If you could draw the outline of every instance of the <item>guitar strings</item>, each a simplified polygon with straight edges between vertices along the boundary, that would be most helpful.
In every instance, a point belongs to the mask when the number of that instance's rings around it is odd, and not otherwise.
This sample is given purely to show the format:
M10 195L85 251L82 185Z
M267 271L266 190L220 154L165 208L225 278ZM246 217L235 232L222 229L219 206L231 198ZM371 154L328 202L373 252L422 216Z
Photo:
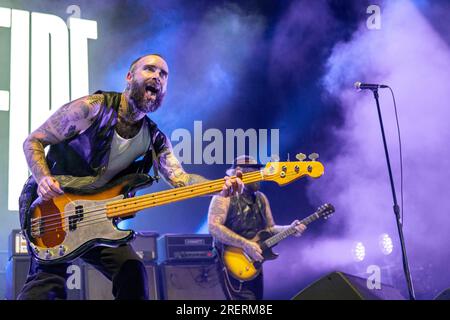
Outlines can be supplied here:
M43 228L40 228L40 235L47 233L53 232L57 232L58 229L63 230L67 230L67 228L70 228L70 223L62 226L62 219L68 218L65 217L61 219L53 219L53 221L57 220L57 222L52 224L53 223L45 223ZM105 220L103 219L109 220L110 218L102 212L97 214L90 214L85 220L84 216L82 221L76 224L76 228L86 226L93 224L103 222L99 220ZM250 183L260 181L260 179L252 180L253 179L260 175L261 171L255 171L257 172L247 173L243 179L248 178L246 179L250 180L245 183ZM92 210L85 213L90 213L105 209L102 206L102 209ZM189 198L192 194L188 194L188 195L179 199L181 200ZM285 175L287 177L298 174L296 173ZM219 183L224 183L221 179L220 181L214 183L214 184ZM133 209L132 212L139 211L139 209ZM54 226L57 229L53 229ZM147 199L143 199L144 201ZM98 218L96 217L101 216ZM171 191L171 189L168 190ZM170 201L167 202L170 203ZM71 215L76 216L77 215Z
M68 226L70 228L70 223L69 221L69 225L65 224L64 225L63 227L61 226L62 222L59 218L57 223L49 224L48 223L44 224L44 228L40 228L42 234L50 232L54 232L58 231L58 229L63 230L67 230ZM92 219L87 219L83 218L82 222L76 224L77 228L84 226L89 224L87 223L99 219L95 217L101 216L100 219L104 219L109 220L108 216L103 213L99 213L101 214L91 214L87 217ZM251 183L259 180L253 180L247 179L250 180L246 183ZM181 198L181 200L186 199L184 198L189 198L191 196L190 194L186 197L186 196ZM52 227L56 227L57 229L52 229ZM138 210L134 209L133 212Z
M76 217L80 215L83 215L83 221L89 221L94 219L86 219L84 216L85 214L88 218L98 216L104 216L104 212L95 214L92 213L108 209L104 206L95 206L88 209L99 207L100 209L91 210L87 210L82 213L78 213L70 215L64 215L69 212L74 212L73 210L50 215L37 219L33 221L32 226L33 227L39 226L40 221L43 221L44 227L40 229L42 234L43 233L47 232L48 227L56 226L60 227L64 219L72 217ZM139 211L141 207L147 207L147 201L154 201L156 205L161 205L173 202L171 199L165 199L168 195L163 195L158 198L146 199L148 198L134 199L135 203L140 203L140 207L134 207L131 212ZM260 180L252 180L261 174L258 171L256 172L248 173L243 178L246 183L250 183ZM197 189L203 191L209 189L214 186L219 186L223 184L223 180L215 182ZM191 190L184 190L186 191L177 192L177 194L185 195L178 198L178 200L182 200L193 196ZM193 186L189 186L188 189L192 189ZM77 226L84 224L82 223L78 223ZM58 216L52 219L51 216ZM168 190L173 192L172 189ZM117 205L116 208L112 208L117 210ZM59 216L63 215L63 217ZM55 222L57 223L50 223ZM69 223L70 226L70 220Z
M113 208L109 208L110 210L115 211L119 210L126 205L134 202L135 205L138 202L146 202L151 199L156 203L160 199L162 199L174 193L174 189L171 189L140 196L134 197L113 201L105 206L109 207L113 206ZM193 190L192 191L193 187L200 189L204 189L204 187L212 188L212 187L223 183L223 179L216 179L218 180L208 181L194 185L187 186L179 188L176 188L178 194L182 194L188 192L192 194ZM41 221L49 219L53 216L57 218L54 220L60 220L65 214L76 213L72 216L78 216L77 209L58 213L57 213L38 218L33 221L32 220L32 224L39 224ZM263 175L263 169L258 171L243 174L243 181L247 178L253 178L254 175L259 176L260 174ZM94 206L89 208L95 210L90 210L82 213L89 213L99 211L105 209L103 205L98 206ZM133 209L128 211L130 212L137 211ZM114 208L115 203L120 204ZM100 208L97 210L94 208ZM71 216L70 214L65 216ZM235 176L230 177L234 178ZM197 187L202 186L201 188Z
M264 241L265 244L269 247L271 247L280 241L289 236L295 233L295 226L292 226L284 231L273 236ZM326 210L322 209L322 207L318 210L312 214L301 220L299 224L302 224L307 225L323 216L325 216L328 211L328 214L331 209L325 206Z
M115 202L125 203L124 205L128 204L131 202L141 201L145 198L151 195L153 200L162 199L168 195L168 193L172 193L176 190L180 191L176 193L179 194L190 192L192 188L203 189L206 187L210 188L215 185L219 183L223 184L223 180L219 179L219 181L215 180L193 185L173 189L165 190L148 195L144 195L120 200L112 201L109 205L114 205ZM64 218L78 215L75 208L75 210L70 210L44 216L33 220L32 224L38 224L38 223L56 216L58 218L53 220L60 220L62 215ZM106 209L106 205L93 206L82 213L85 214L98 211ZM253 172L245 175L242 179L248 178L259 172ZM184 190L179 190L183 188L187 188ZM204 185L200 188L197 188L202 185ZM93 208L95 210L89 210ZM70 214L75 213L72 215Z

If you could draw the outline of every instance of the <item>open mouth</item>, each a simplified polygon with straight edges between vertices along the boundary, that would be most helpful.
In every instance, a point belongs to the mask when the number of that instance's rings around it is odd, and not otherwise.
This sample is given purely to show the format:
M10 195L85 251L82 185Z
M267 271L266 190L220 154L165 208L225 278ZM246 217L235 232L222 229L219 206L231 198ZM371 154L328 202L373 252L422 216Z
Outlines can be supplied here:
M147 90L145 91L151 94L157 94L159 91L159 87L148 84L149 85L146 85L145 89Z

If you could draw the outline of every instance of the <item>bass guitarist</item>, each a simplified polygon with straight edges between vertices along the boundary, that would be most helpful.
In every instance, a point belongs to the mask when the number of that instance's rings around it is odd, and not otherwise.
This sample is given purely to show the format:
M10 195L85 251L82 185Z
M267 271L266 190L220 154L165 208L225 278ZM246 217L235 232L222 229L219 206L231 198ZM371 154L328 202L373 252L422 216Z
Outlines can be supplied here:
M147 115L160 107L166 93L169 71L167 63L159 54L148 54L137 59L132 63L126 76L127 86L123 92L101 92L75 100L61 107L42 125L28 136L23 145L26 158L32 175L25 184L19 202L22 229L26 228L25 216L31 203L39 196L43 200L53 199L63 194L64 187L80 188L97 190L111 181L131 173L148 173L153 165L155 176L160 172L165 181L175 188L207 181L203 177L185 172L173 154L170 141ZM147 277L143 262L128 243L117 247L97 246L82 255L82 259L95 267L113 282L113 294L116 299L148 299ZM67 263L43 264L32 258L28 277L18 299L66 299L67 295L65 289ZM226 177L220 195L227 197L234 193L242 192L243 184L240 178ZM46 157L44 150L45 146L51 146Z
M275 225L269 203L267 198L263 193L259 191L260 184L257 182L245 185L243 194L226 198L219 196L213 196L209 207L208 220L209 233L214 237L216 249L219 251L219 257L224 249L223 245L231 246L243 249L246 254L254 261L262 261L263 257L261 248L256 242L249 240L256 236L259 231L266 230L274 234L281 232L290 226ZM221 270L222 286L226 295L229 300L259 300L263 299L263 274L261 271L257 277L249 281L241 281L233 278L229 273L224 265L220 264ZM252 157L244 155L236 158L231 168L226 173L230 176L234 175L237 170L246 173L258 170L265 166L260 164ZM296 220L290 225L295 227L295 236L300 236L307 227Z

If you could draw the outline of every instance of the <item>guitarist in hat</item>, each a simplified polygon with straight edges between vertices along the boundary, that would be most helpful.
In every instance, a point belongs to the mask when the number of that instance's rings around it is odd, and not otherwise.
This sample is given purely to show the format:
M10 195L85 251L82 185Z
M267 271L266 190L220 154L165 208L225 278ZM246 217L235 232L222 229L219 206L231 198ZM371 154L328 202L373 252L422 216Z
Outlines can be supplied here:
M275 224L267 197L260 190L260 183L256 182L249 184L245 184L243 193L239 195L235 195L230 197L214 196L211 201L209 208L208 219L208 225L210 234L214 237L216 247L220 254L223 249L223 245L231 246L243 249L246 254L255 261L262 261L262 250L256 242L250 240L261 230L267 230L274 234L281 232L290 226L295 225L296 231L295 236L300 236L306 228L303 224L299 224L297 219L290 225L283 226ZM226 295L229 300L259 300L263 299L263 274L261 271L256 278L249 281L239 281L230 276L224 266L222 266L222 285ZM235 174L237 170L247 173L258 170L265 166L259 164L252 156L244 155L236 158L231 168L226 171L227 175L231 176Z

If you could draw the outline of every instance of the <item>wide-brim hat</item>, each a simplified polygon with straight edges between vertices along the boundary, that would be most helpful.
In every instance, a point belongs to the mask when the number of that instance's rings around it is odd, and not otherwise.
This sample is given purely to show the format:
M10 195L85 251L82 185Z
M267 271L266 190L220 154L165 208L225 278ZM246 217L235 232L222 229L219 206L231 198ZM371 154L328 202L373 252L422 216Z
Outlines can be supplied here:
M234 175L237 167L242 168L250 168L259 169L265 167L265 166L257 162L257 161L254 157L246 155L242 155L235 158L233 163L232 165L226 172L227 175L230 176Z

